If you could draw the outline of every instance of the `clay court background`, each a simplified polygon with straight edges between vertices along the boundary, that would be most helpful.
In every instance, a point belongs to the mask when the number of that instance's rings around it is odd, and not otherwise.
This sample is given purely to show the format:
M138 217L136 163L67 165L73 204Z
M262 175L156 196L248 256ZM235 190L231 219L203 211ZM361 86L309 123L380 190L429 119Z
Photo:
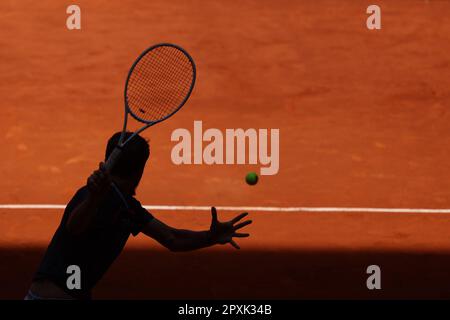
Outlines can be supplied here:
M450 208L450 79L450 1L375 1L382 9L382 30L370 31L365 26L369 1L287 1L158 1L75 1L82 9L82 31L66 30L66 1L22 1L2 0L0 4L0 91L1 157L0 204L65 204L102 158L107 137L121 128L123 83L132 60L149 45L160 42L175 42L189 51L197 62L198 80L189 104L171 119L152 128L142 134L151 141L151 159L137 194L142 203L152 205L189 205L311 207ZM254 222L249 228L252 237L241 241L241 252L227 246L180 254L166 252L150 239L140 236L130 240L125 250L93 293L96 298L450 298L450 215L423 213L313 213L249 212ZM194 120L202 120L204 128L280 128L280 172L274 176L263 176L256 187L246 185L243 178L250 169L259 171L259 166L220 165L172 165L170 133L177 128L192 128ZM0 298L21 299L62 214L62 210L22 210L0 209ZM155 216L175 227L207 229L210 218L208 212L154 212ZM366 287L366 266L376 264L382 268L382 291L369 291ZM228 218L234 213L219 213L219 217Z

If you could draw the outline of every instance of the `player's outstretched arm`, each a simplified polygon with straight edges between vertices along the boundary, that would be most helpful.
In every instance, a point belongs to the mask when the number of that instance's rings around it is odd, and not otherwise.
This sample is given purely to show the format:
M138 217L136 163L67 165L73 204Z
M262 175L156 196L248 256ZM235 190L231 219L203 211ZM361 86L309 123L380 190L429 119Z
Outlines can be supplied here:
M106 170L104 163L100 162L98 170L94 171L92 175L88 178L87 183L89 194L86 199L82 202L72 211L66 224L67 230L72 234L76 235L82 233L88 229L94 216L99 204L109 189L111 183L111 179L109 174Z
M239 245L235 241L233 238L240 238L249 237L249 233L242 233L237 231L246 226L252 223L252 220L248 220L238 223L241 220L249 214L247 212L243 213L237 216L231 220L226 222L220 222L217 217L217 212L215 207L211 207L212 220L210 230L211 235L214 242L220 244L230 244L237 249L240 249Z
M248 214L246 213L241 214L229 221L225 222L219 222L217 218L217 212L214 206L211 210L212 214L212 222L209 230L201 231L184 230L171 227L156 219L152 219L146 226L142 232L146 235L153 238L170 250L175 252L182 251L189 251L203 248L218 244L225 244L229 243L238 250L240 248L233 238L249 237L249 233L241 233L236 231L252 223L252 221L250 220L238 223L242 219Z

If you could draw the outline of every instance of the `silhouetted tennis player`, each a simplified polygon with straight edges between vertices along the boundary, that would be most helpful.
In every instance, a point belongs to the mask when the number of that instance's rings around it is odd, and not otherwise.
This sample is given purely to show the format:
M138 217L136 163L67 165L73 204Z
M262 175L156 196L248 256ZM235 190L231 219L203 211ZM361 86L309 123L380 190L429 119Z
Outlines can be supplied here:
M149 146L146 140L137 135L126 145L110 173L101 162L99 168L87 179L87 185L78 190L67 206L61 221L50 243L32 282L30 289L25 300L54 299L90 299L92 289L105 273L123 249L130 234L136 235L141 232L154 239L171 251L189 251L219 244L229 243L239 249L233 237L248 237L249 233L238 233L237 230L251 223L250 220L238 223L247 213L240 214L229 222L218 222L216 208L212 207L212 222L209 230L203 231L180 230L167 225L152 216L133 196L142 176L149 154ZM66 269L72 265L78 266L81 271L81 288L69 289L67 285L68 274ZM106 160L117 145L121 132L113 135L108 142L105 158ZM127 132L125 139L132 134Z

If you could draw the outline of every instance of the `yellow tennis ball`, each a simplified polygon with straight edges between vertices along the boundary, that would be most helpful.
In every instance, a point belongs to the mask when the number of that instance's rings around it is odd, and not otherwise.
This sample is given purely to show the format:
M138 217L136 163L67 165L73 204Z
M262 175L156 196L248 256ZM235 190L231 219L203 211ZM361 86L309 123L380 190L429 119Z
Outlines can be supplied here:
M251 172L247 174L245 179L247 183L247 184L251 185L255 185L258 181L258 176L255 172Z

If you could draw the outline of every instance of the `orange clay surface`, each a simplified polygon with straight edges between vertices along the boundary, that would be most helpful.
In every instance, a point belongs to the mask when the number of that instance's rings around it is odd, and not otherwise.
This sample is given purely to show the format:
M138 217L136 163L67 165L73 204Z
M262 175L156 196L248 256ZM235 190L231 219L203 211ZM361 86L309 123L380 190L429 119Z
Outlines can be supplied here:
M446 1L376 1L382 9L382 30L370 31L365 26L367 1L285 1L189 1L118 1L76 1L82 10L82 31L68 31L65 25L67 3L55 0L17 1L0 1L0 121L1 127L0 204L21 204L36 203L65 204L102 159L107 138L122 127L123 86L127 71L136 56L149 45L160 42L172 42L183 46L195 59L198 71L197 85L187 105L173 118L146 131L143 135L151 141L151 157L136 197L144 204L177 205L438 208L450 208L450 2ZM281 213L249 212L254 222L248 229L252 237L239 241L243 250L235 251L229 246L179 254L165 252L152 240L139 236L130 240L125 250L93 293L98 298L450 298L450 214L336 213ZM173 165L170 158L172 131L178 128L192 129L194 120L202 120L204 128L280 128L280 172L275 176L263 176L255 187L248 186L243 178L248 171L259 171L259 165ZM0 210L0 298L21 299L61 216L62 210ZM208 212L157 212L152 213L171 226L201 230L210 226ZM366 268L373 263L382 268L382 291L366 290ZM231 218L234 213L219 213L219 218Z

